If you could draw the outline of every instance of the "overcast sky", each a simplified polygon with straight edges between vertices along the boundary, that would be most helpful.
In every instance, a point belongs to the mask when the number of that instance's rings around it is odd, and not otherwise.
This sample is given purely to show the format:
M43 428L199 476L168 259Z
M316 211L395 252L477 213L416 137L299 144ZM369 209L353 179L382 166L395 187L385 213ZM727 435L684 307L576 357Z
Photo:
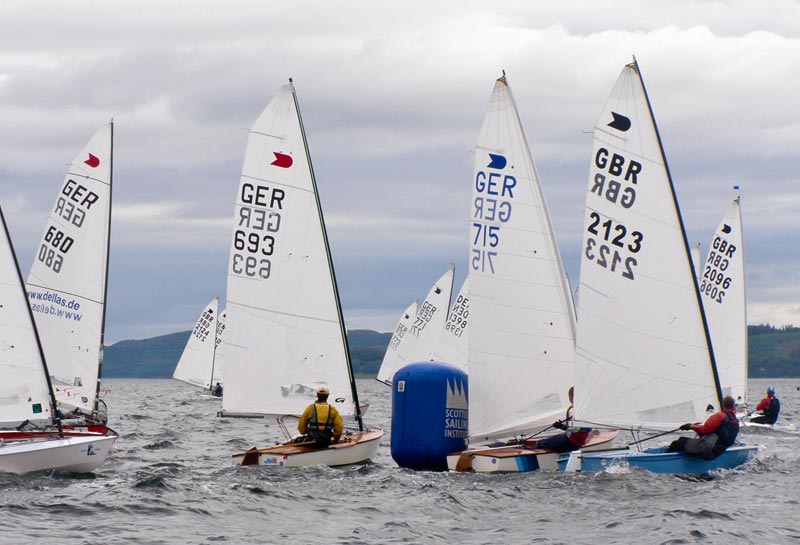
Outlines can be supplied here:
M691 243L707 244L740 184L745 238L749 323L800 324L800 279L797 240L800 229L800 107L800 2L684 1L445 2L229 1L144 2L4 0L0 6L0 198L26 275L68 164L100 125L115 119L114 202L106 343L190 329L206 302L217 294L224 300L233 210L248 129L281 84L294 77L326 219L348 328L392 329L401 311L414 299L423 298L431 284L456 261L456 290L466 272L473 149L495 79L506 69L541 178L567 272L577 280L585 193L591 147L590 130L623 65L636 55L652 102Z

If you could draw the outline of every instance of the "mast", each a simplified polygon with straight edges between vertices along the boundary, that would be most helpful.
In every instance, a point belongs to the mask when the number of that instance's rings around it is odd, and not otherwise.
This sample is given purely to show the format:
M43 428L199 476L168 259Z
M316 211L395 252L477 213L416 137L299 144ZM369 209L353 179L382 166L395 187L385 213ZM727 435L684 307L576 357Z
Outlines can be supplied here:
M351 359L339 294L323 213L305 133L297 97L292 78L289 78L298 119L305 152L310 172L310 176L322 231L322 235L332 282L341 335L346 359L346 363L353 401L355 405L355 415L360 431L364 431L364 427Z
M213 392L214 388L213 382L214 376L215 359L217 346L218 337L219 321L219 297L215 298L216 303L214 329L215 334L213 347L212 352L212 361L211 372L209 382L209 391Z
M35 320L30 306L30 302L26 293L24 293L29 320L32 326L37 347L41 360L50 398L50 402L52 407L52 417L56 422L59 436L63 438L63 430L61 420L58 416L57 409L57 404L48 369ZM5 217L1 206L0 209L0 217L12 256L19 281L21 291L25 285L19 266L13 243L11 239Z
M101 327L100 336L100 346L98 362L98 369L93 410L93 413L97 414L99 407L99 401L102 371L102 367L104 355L104 338L106 319L106 314L108 287L109 264L110 256L111 220L112 197L113 183L113 165L114 119L110 119L111 139L109 164L108 206L107 229L105 272L103 298Z
M716 391L719 407L722 408L722 392L720 380L716 365L716 361L706 316L700 293L697 276L694 269L690 246L687 238L684 224L680 210L671 173L668 165L660 135L645 85L637 62L634 56L632 66L638 75L655 131L667 178L669 182L675 208L681 229L690 275L694 284L696 300L700 313L707 345L710 363Z

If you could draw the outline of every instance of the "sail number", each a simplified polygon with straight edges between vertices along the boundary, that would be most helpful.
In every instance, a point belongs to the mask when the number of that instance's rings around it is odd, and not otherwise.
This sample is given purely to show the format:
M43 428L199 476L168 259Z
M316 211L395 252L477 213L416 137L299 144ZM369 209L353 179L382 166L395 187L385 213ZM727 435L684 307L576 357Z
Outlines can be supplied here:
M712 248L707 259L701 280L700 290L702 294L706 296L716 303L722 304L726 293L733 283L733 278L725 274L730 264L730 260L736 252L736 246L730 243L720 236L716 236L712 242Z
M61 272L64 258L67 253L74 244L74 239L66 235L55 226L50 226L46 233L38 254L38 260L57 273Z
M497 250L501 245L501 225L509 222L512 216L514 193L517 188L517 178L507 173L490 170L485 171L479 170L475 174L472 216L473 221L472 226L475 230L472 244L470 264L473 271L495 274L494 258L499 254ZM499 165L495 166L494 158L486 168L502 170L505 166L505 160Z
M279 234L282 224L282 214L286 193L281 189L244 182L240 189L240 206L238 210L238 224L233 237L233 250L231 260L231 269L233 273L254 278L268 279L271 275L272 260L270 259L274 254L280 238Z
M411 329L412 335L418 336L428 323L431 321L437 310L437 307L426 300L418 311Z
M620 272L623 277L634 280L634 270L638 263L636 257L625 253L635 254L641 250L644 236L640 231L631 231L625 226L610 219L605 220L596 212L591 212L587 232L594 236L587 237L584 255L590 261L594 261L600 266L614 272Z
M390 341L389 348L396 351L409 328L406 325L399 323Z
M469 312L469 298L463 295L459 294L446 323L445 330L457 337L461 337L463 333L466 329Z

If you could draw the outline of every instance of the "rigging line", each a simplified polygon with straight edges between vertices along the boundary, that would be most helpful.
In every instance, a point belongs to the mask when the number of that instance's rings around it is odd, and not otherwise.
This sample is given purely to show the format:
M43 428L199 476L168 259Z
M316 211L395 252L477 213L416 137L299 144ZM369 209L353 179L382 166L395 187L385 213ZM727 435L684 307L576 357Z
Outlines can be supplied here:
M272 183L274 185L289 188L308 193L313 193L313 190L306 188L296 186L286 183L259 177L242 174L240 178L245 178L251 180L262 182ZM237 206L249 206L245 204L238 204L237 202Z

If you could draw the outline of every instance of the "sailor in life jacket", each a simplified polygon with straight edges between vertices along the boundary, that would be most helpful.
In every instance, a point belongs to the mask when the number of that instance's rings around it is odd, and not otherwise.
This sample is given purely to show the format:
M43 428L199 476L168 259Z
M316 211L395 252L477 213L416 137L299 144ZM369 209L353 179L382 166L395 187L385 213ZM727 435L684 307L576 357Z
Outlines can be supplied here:
M321 386L316 390L317 400L306 408L301 417L298 424L299 433L306 435L306 439L315 441L313 446L319 448L327 448L331 442L335 443L339 441L343 431L343 421L337 409L326 402L330 393L328 386Z
M735 401L731 396L726 396L723 400L723 409L709 416L703 424L684 424L679 428L684 431L693 430L699 437L692 438L681 437L670 444L667 452L683 452L696 455L706 460L712 460L720 455L735 442L739 431L739 422L736 416Z
M768 424L772 425L777 421L780 410L780 401L775 395L775 389L771 385L767 389L767 396L759 402L755 410L763 413L750 419L750 422L755 423Z

